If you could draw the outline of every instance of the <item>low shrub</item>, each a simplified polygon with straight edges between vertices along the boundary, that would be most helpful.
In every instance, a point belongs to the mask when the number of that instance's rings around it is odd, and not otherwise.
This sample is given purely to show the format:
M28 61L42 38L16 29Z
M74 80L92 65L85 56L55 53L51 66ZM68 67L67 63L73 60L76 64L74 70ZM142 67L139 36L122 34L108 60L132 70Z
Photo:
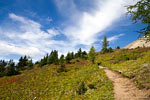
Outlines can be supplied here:
M65 72L67 72L67 69L66 69L64 64L62 64L57 70L58 73Z
M78 88L78 90L76 91L78 95L80 95L84 94L87 90L87 87L86 89L85 85L83 81Z
M95 89L97 88L93 85L95 84L90 84L87 86L91 89Z

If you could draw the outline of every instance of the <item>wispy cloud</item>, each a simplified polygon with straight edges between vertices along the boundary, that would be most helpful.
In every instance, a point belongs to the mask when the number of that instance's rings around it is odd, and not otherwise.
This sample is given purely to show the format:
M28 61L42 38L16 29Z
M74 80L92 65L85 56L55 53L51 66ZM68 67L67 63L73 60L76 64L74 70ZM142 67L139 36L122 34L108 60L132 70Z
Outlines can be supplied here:
M72 8L75 12L71 13L74 14L71 16L78 15L79 12L81 13L79 14L83 16L80 16L75 20L75 23L66 27L65 26L64 32L65 30L65 35L71 40L75 42L76 42L76 44L90 45L99 40L98 37L99 36L103 35L103 31L112 26L114 22L118 20L121 16L125 14L126 10L125 5L129 4L130 3L134 3L129 0L103 0L99 1L99 0L96 1L98 6L97 7L92 13L90 12L83 12L78 11L78 10L75 5L74 0L70 0L72 6L73 5L75 6ZM59 7L65 6L63 8L67 7L66 6L66 0L62 0L61 3L58 3ZM56 0L58 1L60 0ZM131 2L128 2L129 1Z
M120 35L116 35L108 38L109 43L110 42L113 42L117 40L121 37L125 35L126 34L118 34Z
M48 30L44 31L40 28L43 26L39 23L24 17L16 15L17 14L11 13L10 12L9 16L13 21L19 23L19 25L15 24L17 25L15 27L19 30L13 30L13 26L8 30L4 28L1 28L0 35L1 33L4 37L5 35L5 40L0 39L0 47L1 45L0 52L1 52L4 54L0 56L5 56L11 54L25 55L29 55L33 57L34 59L38 59L47 53L54 49L58 49L60 47L65 47L65 41L57 40L58 41L54 40L53 41L53 37L58 35L61 34L60 31L54 28L46 29ZM67 51L60 50L60 52L62 51L63 53ZM66 48L68 48L67 46ZM71 49L70 47L69 49Z
M16 54L23 55L27 54L33 56L37 54L40 54L41 53L39 49L32 46L28 47L30 46L17 46L14 44L9 43L2 41L0 41L0 46L1 48L0 49L1 53L5 55L12 54Z

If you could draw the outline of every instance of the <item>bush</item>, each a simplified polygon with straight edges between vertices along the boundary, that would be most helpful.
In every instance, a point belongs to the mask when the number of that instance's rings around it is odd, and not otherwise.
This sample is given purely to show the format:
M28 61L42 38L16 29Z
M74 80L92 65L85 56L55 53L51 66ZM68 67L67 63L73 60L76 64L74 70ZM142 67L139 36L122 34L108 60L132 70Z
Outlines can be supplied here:
M108 50L109 53L113 52L113 49L110 47Z
M64 64L63 63L60 67L60 68L57 69L58 74L59 73L63 72L67 72L67 71Z
M103 63L99 62L97 64L98 66L102 64Z
M103 48L101 52L102 54L109 53L113 52L113 50L110 46L110 48L106 49L108 48Z
M108 51L108 49L107 48L103 48L101 52L103 54L107 53Z
M80 95L84 94L87 90L87 88L85 88L85 86L84 82L82 82L79 87L77 91L76 91L78 95Z
M120 49L120 46L117 46L116 49Z
M88 87L91 89L96 89L96 88L93 84L89 84Z
M76 62L80 62L77 58Z

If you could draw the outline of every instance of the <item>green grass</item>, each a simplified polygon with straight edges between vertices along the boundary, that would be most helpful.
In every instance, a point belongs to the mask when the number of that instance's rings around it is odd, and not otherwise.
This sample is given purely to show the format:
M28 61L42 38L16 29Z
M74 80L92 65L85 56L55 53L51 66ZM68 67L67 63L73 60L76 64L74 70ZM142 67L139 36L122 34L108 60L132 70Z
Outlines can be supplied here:
M142 89L143 88L150 89L150 58L150 48L138 48L140 49L124 50L116 50L115 52L106 54L99 54L97 57L97 63L100 62L101 62L102 66L105 66L115 71L118 71L122 73L122 76L127 77L131 79L134 81L138 88Z
M71 64L66 66L67 72L63 72L59 73L57 72L58 66L46 66L42 68L36 68L32 70L28 71L26 71L20 75L9 77L4 77L0 78L0 99L3 100L114 100L113 91L113 85L111 81L106 76L104 71L99 69L96 65L92 65L87 62L89 64L85 64L85 62L78 62L77 64ZM84 94L80 95L78 95L76 91L77 91L81 82L85 82L85 88L87 88L87 90ZM94 85L95 89L90 89L88 86L91 84Z

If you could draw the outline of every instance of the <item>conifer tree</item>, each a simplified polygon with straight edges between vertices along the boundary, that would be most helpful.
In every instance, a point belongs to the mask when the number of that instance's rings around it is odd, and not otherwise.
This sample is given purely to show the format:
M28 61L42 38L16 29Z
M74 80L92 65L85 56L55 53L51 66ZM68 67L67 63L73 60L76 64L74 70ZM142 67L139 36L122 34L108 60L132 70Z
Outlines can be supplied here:
M64 56L63 54L62 54L59 60L60 65L61 64L64 64L64 59L65 61Z
M110 47L108 50L109 53L113 52L113 49Z
M47 60L47 64L59 64L58 57L58 51L54 50L55 51L52 51Z
M117 46L116 49L120 49L120 46Z
M19 73L20 72L16 71L15 66L15 62L14 64L13 60L10 60L8 63L6 70L6 72L5 72L7 76L15 75Z
M74 52L72 52L71 55L71 59L72 59L76 58L74 56Z
M53 62L53 53L55 52L51 51L50 55L49 55L47 60L47 64L52 64Z
M134 23L139 23L144 25L144 28L143 28L136 32L143 34L147 37L149 37L148 39L150 40L150 0L141 0L136 3L136 4L128 6L127 11L128 9L128 14L131 15L131 18Z
M22 56L19 60L18 65L17 63L17 68L18 70L22 70L24 66L23 62L23 58Z
M28 60L28 66L27 64L28 68L28 69L32 69L33 68L33 64L32 59L30 60Z
M77 54L78 52L78 57L81 57L82 55L82 51L80 47L78 51Z
M74 57L77 58L78 58L78 53L75 53Z
M23 65L26 66L27 66L28 62L28 59L26 55L25 54L23 61Z
M88 54L86 53L88 52L84 51L82 52L82 56L84 56Z
M40 67L42 67L47 64L47 60L45 56L44 56L43 60L42 58L39 64Z
M71 60L71 55L69 51L65 59L67 64L69 64Z
M58 51L54 50L53 59L53 64L57 65L58 63L59 65L58 56Z
M5 68L7 64L4 60L0 60L0 77L5 75L5 73L4 73L6 68Z
M94 46L92 46L88 55L89 60L94 64L95 62L95 58L96 54Z
M106 36L104 36L104 39L102 43L102 52L104 53L108 52L107 46L108 48L109 45L109 41L108 41Z

